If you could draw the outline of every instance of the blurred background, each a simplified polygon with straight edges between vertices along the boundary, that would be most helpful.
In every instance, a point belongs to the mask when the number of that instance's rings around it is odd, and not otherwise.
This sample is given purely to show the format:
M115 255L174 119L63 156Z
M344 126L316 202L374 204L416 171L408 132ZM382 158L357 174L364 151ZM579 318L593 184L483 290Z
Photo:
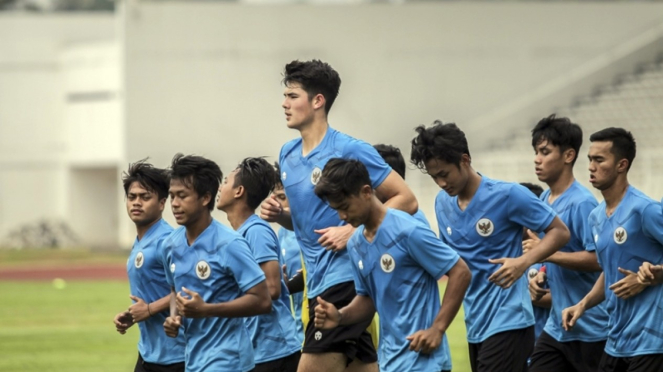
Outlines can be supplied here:
M414 127L435 121L456 122L468 135L474 168L491 178L536 183L529 132L538 120L555 112L582 125L585 141L574 173L589 188L586 156L589 134L609 126L621 126L633 132L639 149L629 177L632 184L657 200L663 196L663 1L550 1L260 0L214 1L172 0L0 0L0 249L0 277L0 291L5 299L0 306L0 371L130 371L136 359L137 329L120 338L112 324L112 317L130 304L124 265L136 231L126 214L120 176L130 163L148 157L154 165L166 168L175 153L199 154L217 161L226 174L246 156L266 156L274 162L283 143L299 135L286 127L282 107L282 70L291 60L323 59L339 71L343 84L328 121L333 127L370 143L385 143L400 146L407 160ZM439 189L427 176L410 166L406 178L434 228L434 198ZM456 372L469 371L464 326L460 314L448 332ZM174 225L169 206L163 216ZM215 217L226 224L225 216L215 211Z

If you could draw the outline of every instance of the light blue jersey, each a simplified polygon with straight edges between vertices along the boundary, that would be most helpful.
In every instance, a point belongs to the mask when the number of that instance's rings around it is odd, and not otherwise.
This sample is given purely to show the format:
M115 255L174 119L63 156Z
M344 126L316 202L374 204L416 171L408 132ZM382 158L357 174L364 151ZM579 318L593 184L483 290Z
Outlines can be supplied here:
M313 230L343 225L336 212L326 203L315 195L314 188L320 178L322 170L328 161L333 158L355 159L361 161L368 170L373 188L378 188L392 170L373 147L369 144L337 131L329 127L321 143L305 157L302 156L302 139L298 138L287 143L281 149L279 160L281 168L281 180L291 208L291 213L294 230L302 252L307 270L307 289L309 298L314 298L333 285L353 281L352 272L348 270L349 260L346 249L336 252L326 249L317 242L321 236Z
M473 276L464 300L464 306L468 343L480 343L496 333L524 328L535 325L531 301L528 290L527 276L523 275L508 289L504 289L488 281L488 277L500 268L500 264L492 264L487 260L505 257L516 258L522 255L522 244L523 226L535 231L543 231L550 225L555 217L555 212L526 188L517 184L493 180L483 176L479 187L466 209L463 211L459 208L457 196L451 197L444 190L440 191L436 199L435 208L441 240L457 251L468 265Z
M425 215L421 209L419 209L413 216L412 214L413 217L425 226L430 228L430 224Z
M169 285L179 292L185 287L200 294L203 300L208 303L222 303L234 300L242 296L247 291L265 280L265 275L253 257L246 240L238 234L214 219L190 247L187 241L185 228L181 227L173 232L163 243L169 253L167 257L168 268L167 277ZM182 317L182 324L186 341L186 353L185 364L187 372L212 371L245 372L254 368L254 353L250 337L243 318L212 317L195 319Z
M292 278L298 271L302 269L301 258L301 252L294 232L281 227L278 232L279 243L281 248L283 262L286 266L286 273L288 278ZM304 329L302 319L303 292L290 294L292 305L292 310L295 320L298 343L303 344L304 338Z
M663 353L663 322L661 316L663 312L663 286L659 285L647 287L640 293L631 298L625 300L617 298L608 287L625 277L618 271L620 267L637 273L641 264L646 261L657 263L663 262L663 219L661 215L661 205L630 185L623 198L611 216L607 218L605 201L593 210L589 217L589 221L594 238L599 262L604 271L605 283L605 292L610 328L604 352L614 357L630 357L642 355Z
M561 327L562 319L561 314L564 309L573 306L579 302L590 292L600 275L600 272L586 272L567 269L549 262L547 265L548 281L551 290L552 306L549 318L544 329L546 333L559 342L577 341L588 342L596 342L606 340L608 332L608 315L604 304L599 305L585 312L570 331L566 331ZM559 252L595 251L596 250L588 220L589 214L599 204L589 190L575 180L572 185L550 205L560 218L567 226L571 234L570 241ZM546 190L541 196L541 200L547 203L551 190Z
M150 227L141 240L136 239L127 262L127 269L131 294L142 299L148 304L171 294L170 287L165 280L164 265L164 258L162 242L173 230L171 226L162 219ZM163 365L184 362L184 347L185 343L182 330L177 338L168 337L163 330L163 324L169 312L154 313L150 318L137 324L140 330L140 337L138 345L139 353L146 362Z
M268 362L292 355L301 349L301 345L296 336L296 325L290 309L289 293L281 275L280 283L281 291L279 299L272 301L272 309L270 313L252 317L245 318L255 353L255 364ZM271 261L276 261L279 267L279 273L281 274L281 254L277 236L269 224L254 214L245 221L237 230L248 242L256 262L260 264Z
M550 309L533 305L533 313L535 321L534 329L535 333L535 340L539 340L538 339L545 326L550 314ZM537 263L529 267L527 274L527 279L530 280L534 278L545 265L541 263ZM547 289L549 288L548 283L549 278L542 288Z
M432 326L441 306L437 281L453 267L459 259L458 254L439 240L431 230L405 212L389 209L372 242L368 242L364 236L364 226L359 226L348 243L348 250L351 257L356 289L358 295L371 297L380 318L378 361L381 372L400 372L404 371L421 372L451 370L451 362L446 334L440 347L430 354L417 353L409 350L410 342L405 338L420 330L426 330Z

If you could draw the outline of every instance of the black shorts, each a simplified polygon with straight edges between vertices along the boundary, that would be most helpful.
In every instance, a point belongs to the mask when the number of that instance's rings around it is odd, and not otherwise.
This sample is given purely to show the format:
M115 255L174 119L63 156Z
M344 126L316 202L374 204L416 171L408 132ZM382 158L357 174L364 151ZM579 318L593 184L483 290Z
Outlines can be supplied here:
M593 372L598 371L599 366L605 347L605 341L591 342L573 341L563 342L559 342L544 331L543 331L537 341L531 358L529 372L553 372L557 371L582 372Z
M296 372L298 368L299 361L301 356L301 352L297 350L297 352L288 356L275 360L262 363L256 364L254 369L250 372Z
M622 357L624 358L610 356L609 354L604 353L599 366L599 371L604 372L663 372L663 354L653 354L630 357Z
M145 362L139 352L137 363L135 367L134 372L185 372L185 363L183 362L165 365L161 364L157 364Z
M527 372L528 368L528 359L533 350L534 344L534 325L526 328L502 332L491 336L481 343L469 343L469 354L471 367L473 372Z
M377 355L372 340L371 336L366 330L370 324L371 320L347 326L342 326L329 330L322 330L315 328L314 324L315 314L315 309L317 302L317 298L308 298L309 321L305 332L305 339L302 353L343 353L347 358L349 363L356 358L365 363L372 363L377 361ZM320 297L333 304L339 309L349 304L356 295L354 282L345 282L332 286L323 292Z

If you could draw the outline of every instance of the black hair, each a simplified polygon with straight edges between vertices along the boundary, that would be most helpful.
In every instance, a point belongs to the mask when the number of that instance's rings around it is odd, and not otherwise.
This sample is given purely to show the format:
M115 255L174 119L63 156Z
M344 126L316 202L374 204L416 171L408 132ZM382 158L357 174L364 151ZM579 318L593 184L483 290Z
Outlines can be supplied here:
M470 156L470 154L467 140L463 131L458 128L455 123L449 123L445 124L437 120L428 128L422 125L416 128L417 135L412 141L411 162L420 169L425 170L425 163L433 158L444 161L449 164L453 164L460 168L460 162L464 153Z
M137 182L145 189L158 195L159 200L164 199L168 197L169 181L168 173L163 169L156 168L151 164L146 162L148 158L129 164L128 170L122 174L122 178L125 195L126 197L133 182Z
M535 184L526 182L524 182L520 183L520 185L525 187L528 189L538 197L542 194L544 190L543 189L540 185Z
M535 148L543 141L547 141L553 145L559 147L561 152L571 149L575 150L576 155L573 160L572 165L576 162L583 139L583 133L581 127L577 124L573 123L569 118L563 117L557 117L553 114L540 120L532 130L532 147Z
M381 144L377 144L373 146L388 165L405 180L405 176L406 168L405 161L401 152L399 148L391 145Z
M170 169L170 175L171 179L179 180L186 186L194 189L200 198L209 193L211 199L207 206L210 211L214 209L214 202L223 174L219 166L213 161L200 156L190 155L185 155L178 153L173 158Z
M244 159L237 167L233 187L243 186L247 197L247 203L250 208L255 210L260 204L270 193L274 189L278 175L273 166L263 158L259 157L250 157Z
M303 62L296 60L286 64L284 73L283 84L287 86L292 83L299 83L304 91L306 91L310 101L316 94L322 94L325 99L325 113L328 114L339 92L341 81L339 74L327 63L317 60L312 60Z
M280 165L277 160L274 163L274 167L276 174L275 184L275 188L283 188L283 184L281 178L281 172Z
M339 202L351 196L359 195L361 188L365 185L372 186L368 171L364 164L357 160L351 160L339 158L333 158L328 161L323 170L320 178L314 190L316 195L323 200L328 201Z
M629 170L636 155L636 143L632 133L622 128L609 127L594 133L590 137L590 142L596 142L611 141L612 143L611 151L616 157L618 161L622 159L628 160L628 165L627 170Z

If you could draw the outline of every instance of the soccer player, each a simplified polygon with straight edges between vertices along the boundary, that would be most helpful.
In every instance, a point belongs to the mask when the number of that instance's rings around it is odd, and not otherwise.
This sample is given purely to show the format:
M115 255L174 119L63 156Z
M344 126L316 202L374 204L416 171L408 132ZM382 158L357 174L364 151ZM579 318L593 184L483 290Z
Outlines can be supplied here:
M169 193L173 213L177 222L181 226L164 240L167 279L171 289L171 314L164 323L166 334L172 337L178 334L179 328L183 328L186 341L185 363L187 372L212 371L249 371L254 368L254 353L250 338L243 318L271 312L271 301L264 274L253 257L247 241L238 234L212 218L211 214L222 175L220 168L211 160L197 156L177 154L172 161Z
M454 123L446 124L436 121L432 127L416 127L417 136L412 140L411 160L418 167L425 170L444 192L440 191L436 199L435 206L441 240L456 250L467 263L474 276L465 297L464 306L471 367L474 372L518 372L527 370L527 362L534 345L534 319L526 279L523 274L531 265L544 259L562 247L569 239L569 231L552 209L520 185L491 179L476 172L472 167L470 153L465 135ZM536 250L522 254L523 226L535 231L546 231Z
M588 219L590 213L599 204L589 190L576 181L573 170L582 142L582 128L566 118L553 115L539 121L532 131L532 146L535 153L534 164L537 178L550 187L539 197L555 211L571 232L571 239L563 248L546 259L546 271L549 275L548 282L552 299L552 307L549 318L541 335L537 340L534 352L531 358L530 372L567 371L597 371L604 348L608 330L608 315L604 305L597 306L592 309L569 331L563 331L561 314L562 310L577 303L590 291L600 274L601 268L598 264L595 246ZM538 236L529 230L530 239L523 244L524 251L537 249ZM535 299L539 299L545 292L535 280L530 280L530 291Z
M607 128L590 135L589 161L590 183L602 193L604 200L590 213L589 220L599 262L603 270L592 290L577 304L563 310L562 317L564 329L571 329L575 327L583 315L590 309L606 301L609 318L609 331L604 353L598 369L603 372L621 371L638 372L660 371L663 365L663 324L660 311L663 307L663 286L649 286L638 283L636 273L643 262L663 262L663 221L660 204L630 185L627 176L636 154L636 143L631 133L622 128Z
M538 277L537 281L540 285L541 290L538 296L536 297L532 295L533 314L535 319L534 332L535 336L535 340L537 340L542 332L549 317L552 302L549 289L546 283L548 276L546 272L546 266L542 263L535 263L527 270L527 277L529 281ZM541 186L534 184L525 182L521 182L520 185L524 186L538 197L543 193L543 189ZM524 237L528 237L527 233L527 229L525 229Z
M400 149L396 147L391 145L381 144L377 144L373 146L376 150L389 166L405 180L406 165ZM430 226L430 225L425 215L420 208L413 216L421 222L426 226Z
M376 309L380 317L379 367L381 372L399 372L404 371L435 372L451 370L451 362L445 332L460 308L464 294L471 280L471 274L467 266L457 253L439 240L431 230L407 213L385 207L375 195L368 172L363 164L356 160L332 159L326 164L320 180L315 189L315 193L337 211L341 219L357 228L348 244L356 286L357 294L351 302L339 309L319 295L315 313L315 326L324 330L372 319ZM443 301L441 306L437 281L445 274L449 277Z
M302 271L302 258L300 248L293 231L281 227L277 234L282 253L283 261L285 268L286 280L290 280ZM297 338L300 344L303 344L304 338L304 327L302 317L302 309L304 306L305 296L304 291L290 294L293 315L296 323ZM278 162L276 162L275 167L277 175L276 182L272 195L281 205L285 209L289 209L289 203L279 176L281 174Z
M170 302L170 289L165 280L162 246L162 241L174 230L161 218L168 195L169 180L165 170L159 169L144 161L139 161L130 165L128 171L123 174L123 185L125 192L127 213L136 226L137 236L127 262L127 269L131 293L130 297L134 303L125 311L118 314L113 321L119 334L125 334L128 328L137 323L140 330L140 337L138 345L139 356L134 371L139 372L161 371L184 372L184 338L181 331L175 338L167 337L163 331L163 324L167 316Z
M337 131L328 125L327 116L338 93L340 85L340 76L331 66L318 60L305 62L294 61L286 65L284 74L285 96L282 106L285 111L287 126L300 132L301 137L287 143L282 147L279 158L281 177L290 206L290 210L284 209L275 198L269 198L262 204L261 217L266 220L294 230L302 252L307 273L306 282L309 304L309 317L313 317L317 297L321 296L340 308L350 302L356 294L348 254L344 247L355 229L351 225L343 223L332 209L313 193L327 160L336 157L358 159L367 166L376 194L389 207L401 209L409 213L415 213L418 206L414 195L401 178L382 159L370 145ZM298 372L328 372L348 370L359 371L377 371L376 354L371 338L366 330L369 320L363 323L341 327L331 330L318 330L310 321L306 329L303 351Z
M219 189L217 208L226 213L229 222L234 230L241 234L248 242L254 258L264 273L272 302L271 313L245 319L255 352L255 372L296 372L301 353L301 343L297 339L295 322L291 312L289 294L282 276L281 263L282 259L278 239L270 225L255 214L255 210L273 189L278 176L271 164L262 158L245 158L223 181Z

